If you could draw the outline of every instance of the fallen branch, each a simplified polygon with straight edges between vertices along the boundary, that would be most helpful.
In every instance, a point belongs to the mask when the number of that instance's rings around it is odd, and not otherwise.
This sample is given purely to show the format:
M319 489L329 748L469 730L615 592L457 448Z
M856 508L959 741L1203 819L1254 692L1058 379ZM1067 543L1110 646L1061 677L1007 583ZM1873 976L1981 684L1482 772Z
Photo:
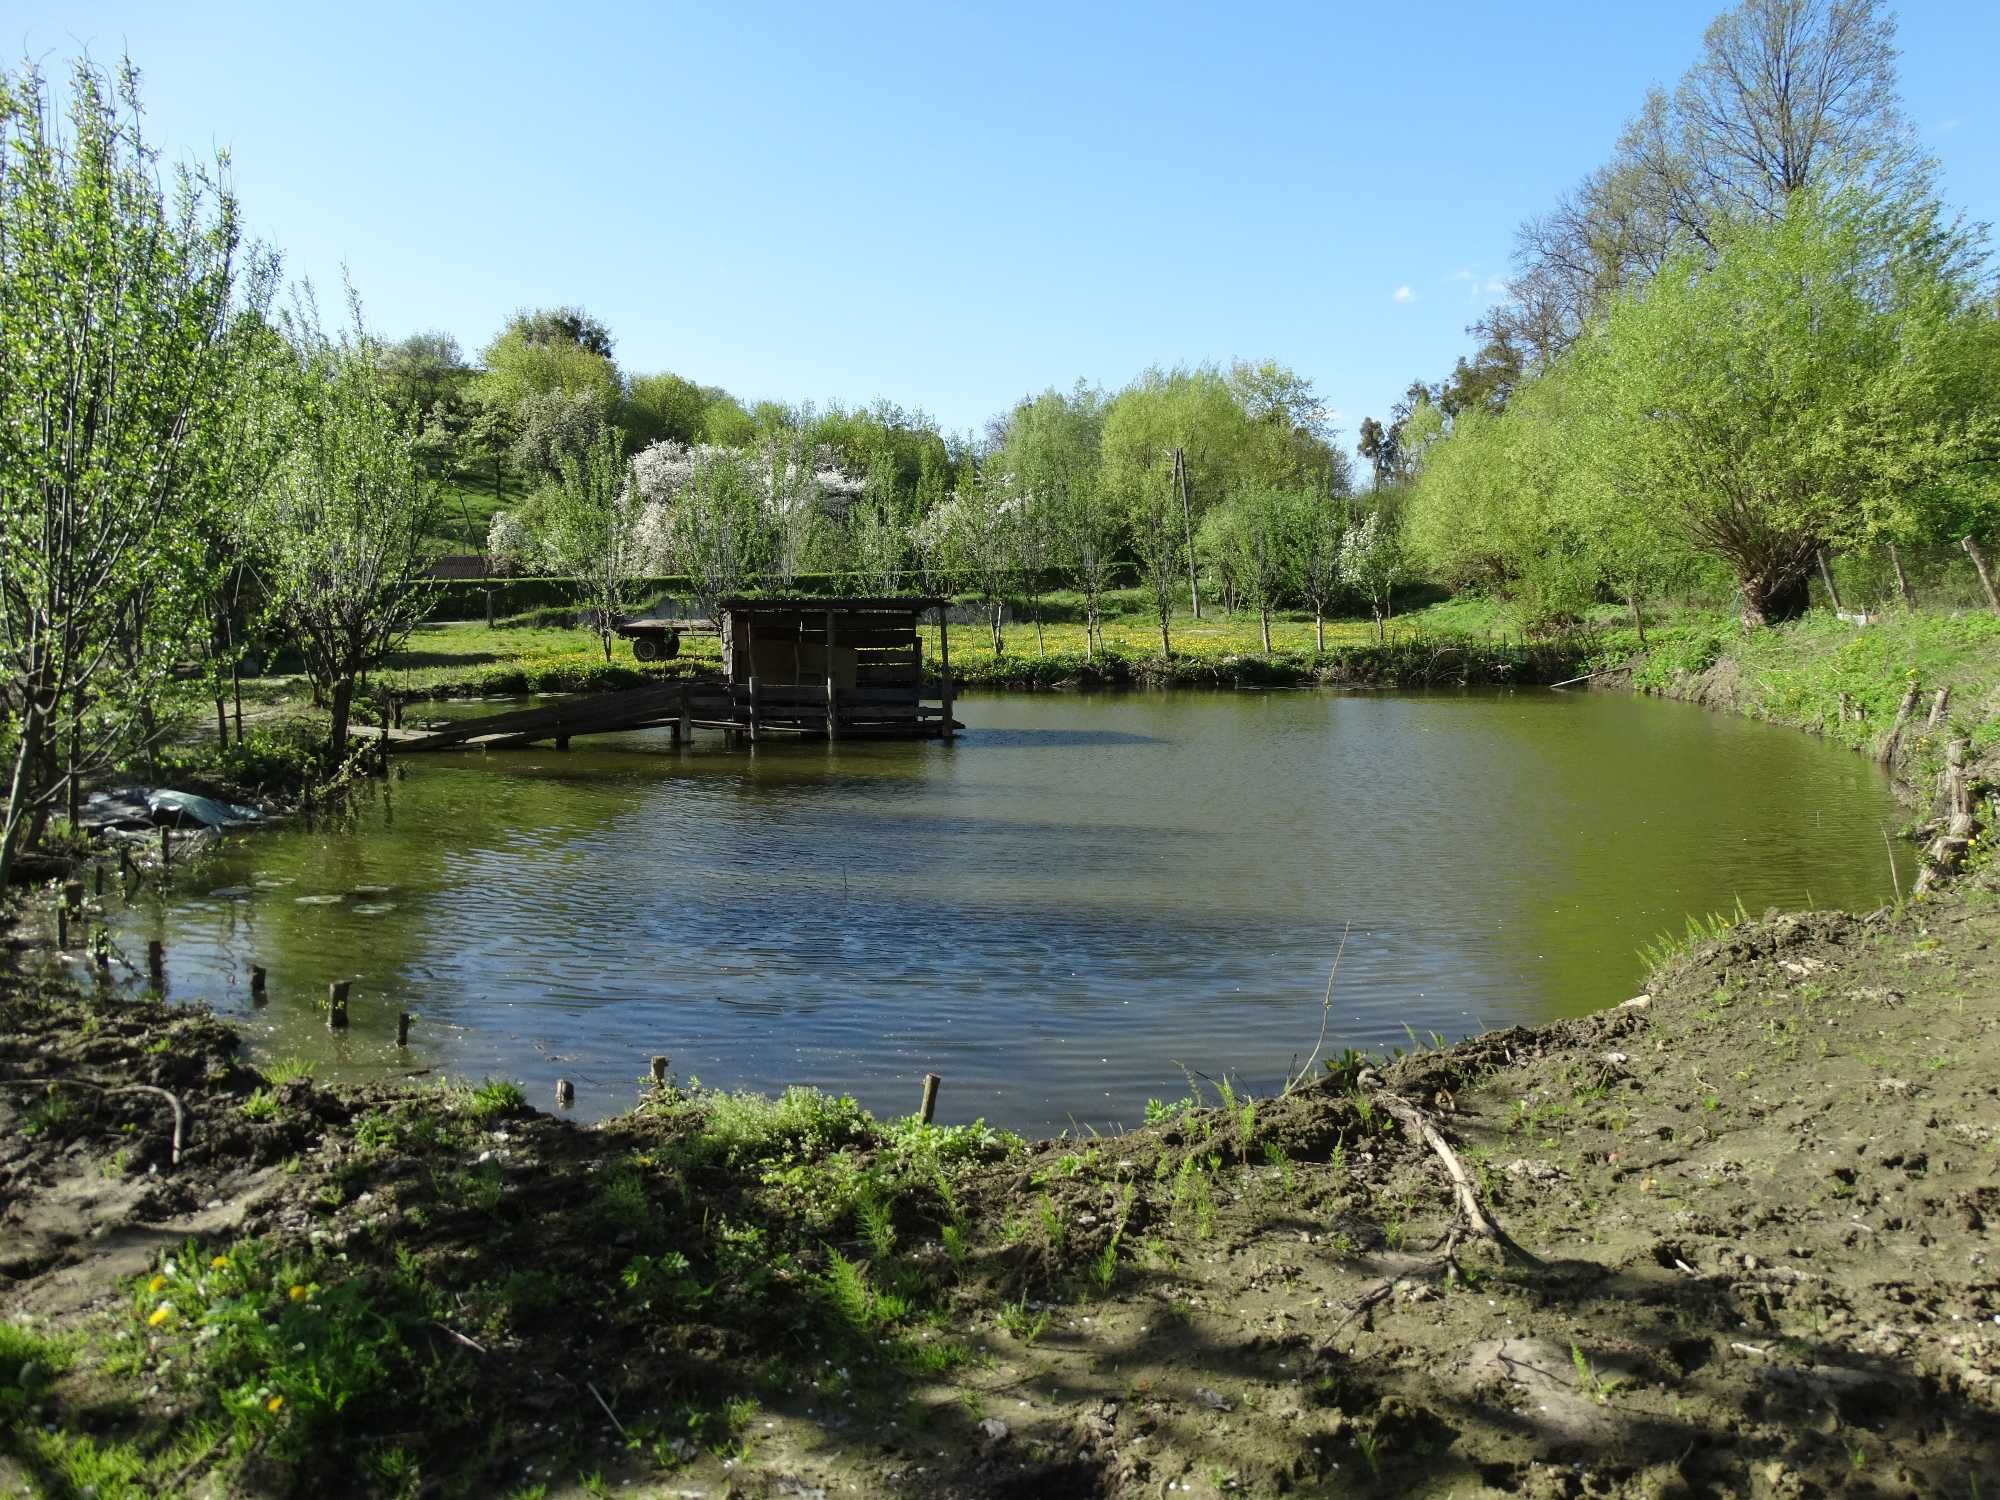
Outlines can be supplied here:
M1513 1240L1481 1203L1475 1186L1461 1161L1430 1116L1418 1106L1390 1092L1382 1091L1376 1097L1390 1114L1419 1135L1443 1163L1452 1184L1460 1215L1471 1232L1495 1244L1506 1256L1528 1266L1541 1266L1541 1261Z
M170 1147L170 1165L178 1165L184 1137L185 1111L179 1098L168 1090L156 1086L136 1084L114 1085L76 1078L0 1078L0 1085L31 1087L73 1086L92 1089L106 1095L145 1093L165 1099L172 1109L173 1125Z
M593 1383L586 1382L587 1388L602 1408L622 1438L627 1435L623 1426L609 1405Z

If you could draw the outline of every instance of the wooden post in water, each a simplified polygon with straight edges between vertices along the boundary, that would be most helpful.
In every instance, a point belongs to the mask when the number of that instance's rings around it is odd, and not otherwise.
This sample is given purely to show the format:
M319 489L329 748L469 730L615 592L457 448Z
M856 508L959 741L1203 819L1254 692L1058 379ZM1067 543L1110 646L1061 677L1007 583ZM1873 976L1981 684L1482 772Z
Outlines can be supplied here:
M930 1125L933 1121L937 1095L941 1080L940 1075L928 1073L924 1076L920 1115L921 1124Z
M164 945L160 939L150 939L147 948L148 968L149 978L156 989L162 987L164 982Z
M684 681L680 687L680 711L677 732L677 743L684 746L690 744L692 727L691 718L691 685Z
M327 1026L330 1031L345 1031L349 1023L349 995L351 981L330 981L328 988L328 1005Z
M556 1083L555 1092L556 1102L559 1108L568 1109L574 1106L575 1091L573 1083L565 1078L559 1078Z
M261 1005L267 1002L267 971L262 965L253 965L251 971L251 994L253 1005Z
M949 601L939 608L940 640L940 666L942 713L943 718L942 737L949 742L954 736L953 691L949 657L948 636L948 621Z
M652 1082L655 1087L664 1087L669 1059L667 1055L655 1055L650 1060L650 1073Z
M163 822L160 826L160 846L161 860L163 872L171 868L171 827Z
M1968 534L1961 539L1962 546L1974 564L1990 606L1995 613L2000 613L2000 592L1996 592L1996 588L1985 559L1973 536Z
M64 882L62 889L63 905L72 914L81 913L84 897L84 883L79 879Z
M66 950L69 945L68 925L69 921L69 911L67 905L59 905L57 909L57 950Z
M830 742L839 739L836 676L834 656L836 634L835 613L830 609L825 612L825 681L827 728L827 737Z
M755 651L755 637L754 614L746 609L742 616L745 627L745 637L744 646L747 653L748 723L748 737L753 747L758 738L759 716L759 689Z
M410 1027L413 1017L409 1012L403 1012L399 1014L397 1044L399 1048L407 1048Z
M105 893L105 867L101 862L94 867L94 886L95 894L100 897Z

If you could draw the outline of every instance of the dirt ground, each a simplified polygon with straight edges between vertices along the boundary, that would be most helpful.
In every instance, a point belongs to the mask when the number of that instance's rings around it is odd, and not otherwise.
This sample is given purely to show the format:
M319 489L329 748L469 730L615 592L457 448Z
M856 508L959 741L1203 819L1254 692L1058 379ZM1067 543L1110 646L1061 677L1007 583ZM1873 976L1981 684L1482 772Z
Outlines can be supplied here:
M1137 1496L1238 1494L1980 1496L2000 1487L2000 896L1990 875L1896 913L1765 917L1671 960L1643 996L1577 1021L1490 1035L1368 1068L1353 1058L1285 1099L1207 1101L1117 1138L979 1144L871 1220L868 1194L828 1196L892 1149L872 1125L794 1137L753 1162L688 1151L694 1107L647 1108L588 1129L505 1102L487 1119L441 1110L430 1080L354 1092L268 1081L240 1062L228 1027L148 1000L80 993L18 954L0 1012L0 1317L79 1350L60 1377L29 1390L0 1446L0 1491L28 1493L682 1495ZM186 1241L217 1254L247 1239L428 1299L397 1336L415 1389L376 1389L334 1429L373 1457L332 1452L311 1482L277 1461L284 1430L217 1438L185 1463L172 1445L180 1423L215 1411L183 1374L202 1356L140 1327L138 1287ZM1435 1119L1481 1201L1527 1258L1464 1234L1445 1165L1393 1106ZM914 1300L843 1315L830 1288L843 1264ZM683 1290L635 1304L619 1280L685 1254ZM56 1076L165 1089L185 1110L178 1162L165 1096L46 1086ZM91 1444L132 1454L137 1479L80 1481ZM629 1173L635 1204L609 1217L614 1174Z

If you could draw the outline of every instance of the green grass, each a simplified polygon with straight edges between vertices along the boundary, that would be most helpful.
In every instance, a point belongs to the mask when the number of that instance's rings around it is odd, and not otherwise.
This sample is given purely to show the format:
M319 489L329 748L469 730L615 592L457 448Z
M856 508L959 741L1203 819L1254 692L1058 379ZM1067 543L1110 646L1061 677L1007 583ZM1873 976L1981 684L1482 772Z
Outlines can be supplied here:
M466 473L453 476L441 482L443 509L435 538L456 553L483 553L494 513L521 503L527 498L528 490L517 475L510 472L503 476L497 498L492 474L489 470L483 474Z

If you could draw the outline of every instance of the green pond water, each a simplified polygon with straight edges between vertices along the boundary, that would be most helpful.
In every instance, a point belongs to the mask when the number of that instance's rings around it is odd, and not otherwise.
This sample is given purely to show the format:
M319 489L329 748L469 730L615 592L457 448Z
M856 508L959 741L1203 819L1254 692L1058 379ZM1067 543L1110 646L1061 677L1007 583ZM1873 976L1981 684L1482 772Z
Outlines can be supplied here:
M1371 1048L1584 1012L1629 997L1643 976L1636 949L1693 914L1736 907L1874 906L1892 895L1883 832L1899 814L1878 768L1806 736L1665 702L1605 693L979 695L958 705L969 730L954 744L768 745L732 752L710 737L678 751L662 730L576 743L575 749L409 758L342 831L286 825L237 839L163 898L144 897L118 919L127 945L164 938L173 997L206 1000L243 1021L261 1056L314 1058L322 1077L373 1078L417 1070L516 1077L546 1106L558 1076L574 1080L582 1115L626 1108L652 1053L709 1085L846 1090L877 1111L913 1110L925 1071L943 1075L939 1117L1033 1130L1136 1122L1149 1098L1186 1093L1186 1069L1268 1091L1314 1047L1328 967L1348 926L1326 1046ZM352 1030L330 1036L321 1019L328 980L353 979ZM269 968L270 1003L250 1006L250 964ZM394 1047L396 1015L418 1016L408 1051Z

